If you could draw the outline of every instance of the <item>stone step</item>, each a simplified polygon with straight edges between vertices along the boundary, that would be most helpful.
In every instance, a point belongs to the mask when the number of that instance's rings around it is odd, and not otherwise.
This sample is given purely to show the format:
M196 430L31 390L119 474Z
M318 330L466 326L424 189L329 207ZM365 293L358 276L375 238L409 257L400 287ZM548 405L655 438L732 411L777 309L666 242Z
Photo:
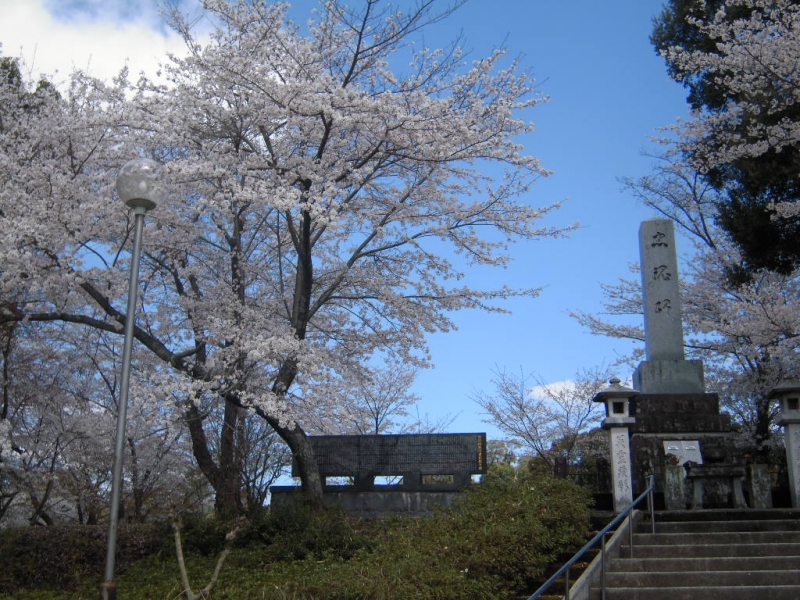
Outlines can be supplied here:
M800 531L741 531L737 532L709 532L693 533L689 532L645 534L638 533L633 535L633 547L640 545L663 545L667 546L693 544L691 545L704 544L723 545L738 544L800 543Z
M710 521L721 522L728 522L740 520L751 521L788 520L800 520L800 509L746 509L713 509L670 511L656 511L656 524L668 522L693 522L697 523Z
M786 556L800 556L800 543L746 544L733 544L663 545L634 545L633 558L656 558L664 560L672 558L731 557ZM631 558L630 548L625 544L621 549L621 558Z
M605 600L800 600L800 515L793 512L757 512L720 510L717 514L705 510L656 516L656 534L651 533L650 522L640 523L633 537L633 549L628 544L627 536L621 540L618 558L611 558L607 563ZM601 591L597 585L590 589L589 600L601 600Z
M760 599L777 600L800 600L800 586L771 586L767 587L755 586L719 586L702 588L688 587L648 588L626 588L606 589L605 600L756 600ZM591 588L591 600L601 600L601 590L598 588Z
M607 564L610 571L641 572L654 572L677 571L681 572L702 571L737 571L760 570L792 570L800 568L800 555L774 556L763 556L732 557L724 556L711 556L692 558L677 557L668 559L656 558L611 559Z
M700 533L733 532L778 531L800 531L800 520L786 519L772 519L770 520L749 520L715 521L675 522L657 522L656 533ZM651 533L649 524L640 525L639 533Z
M619 588L644 587L653 588L694 587L698 588L711 587L760 586L768 587L773 585L796 586L800 589L800 571L794 570L777 570L719 571L705 572L691 571L687 572L679 571L657 572L611 572L606 574L606 588Z

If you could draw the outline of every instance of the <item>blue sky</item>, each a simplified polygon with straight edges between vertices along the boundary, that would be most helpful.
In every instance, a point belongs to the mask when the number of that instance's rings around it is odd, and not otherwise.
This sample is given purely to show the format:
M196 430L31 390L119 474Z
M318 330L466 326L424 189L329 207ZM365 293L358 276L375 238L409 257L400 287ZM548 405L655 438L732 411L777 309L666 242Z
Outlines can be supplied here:
M526 153L536 156L555 174L536 183L528 201L539 206L562 200L565 206L548 220L553 224L581 223L569 239L539 241L511 248L515 260L506 271L473 273L475 280L507 283L513 287L544 287L539 298L508 302L511 315L464 312L454 316L459 331L430 337L430 350L436 369L420 373L415 391L422 399L419 409L434 421L446 413L457 414L450 431L487 431L494 438L494 429L483 423L479 409L469 398L478 388L489 390L492 369L524 370L552 383L568 380L579 369L613 363L618 354L628 354L632 344L592 337L568 316L569 310L601 311L601 285L628 276L628 265L638 261L637 232L640 221L655 216L623 191L616 178L646 175L653 161L641 153L654 149L648 139L686 113L684 89L667 78L665 66L648 42L652 20L661 10L663 0L472 0L425 35L428 46L442 46L461 30L474 56L484 55L493 48L504 44L512 55L521 55L550 101L530 113L537 130L524 139ZM168 37L158 18L158 0L0 0L0 39L3 55L21 55L40 72L67 74L72 67L87 68L98 76L111 77L128 58L133 71L152 68L165 50L180 50L179 39ZM291 12L302 23L317 0L298 0ZM196 0L180 0L188 11ZM626 380L631 373L619 372L617 376Z

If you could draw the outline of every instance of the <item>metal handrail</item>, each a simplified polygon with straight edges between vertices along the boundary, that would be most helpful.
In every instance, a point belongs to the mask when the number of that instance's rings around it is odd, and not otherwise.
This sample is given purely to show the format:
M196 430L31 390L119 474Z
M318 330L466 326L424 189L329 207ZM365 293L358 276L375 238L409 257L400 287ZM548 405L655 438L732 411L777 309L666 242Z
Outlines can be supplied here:
M609 531L616 528L627 516L629 520L629 544L633 555L633 524L631 520L633 511L644 498L648 497L648 508L650 515L652 533L655 533L655 522L654 517L653 494L655 487L655 477L651 475L647 477L649 483L647 489L641 494L621 513L616 517L570 559L549 579L526 600L535 600L563 575L565 575L565 600L570 600L569 568L575 563L590 549L599 541L602 540L600 557L602 570L602 598L605 599L605 537Z

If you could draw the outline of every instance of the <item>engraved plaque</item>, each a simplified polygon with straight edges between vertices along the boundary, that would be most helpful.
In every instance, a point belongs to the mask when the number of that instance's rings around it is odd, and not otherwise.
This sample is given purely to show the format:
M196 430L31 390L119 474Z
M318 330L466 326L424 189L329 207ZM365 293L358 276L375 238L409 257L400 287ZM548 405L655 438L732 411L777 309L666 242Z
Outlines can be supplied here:
M665 456L672 454L678 457L678 464L682 465L688 461L691 461L699 464L703 464L699 441L685 440L679 440L675 441L663 441Z
M417 473L424 475L479 474L486 473L486 433L469 433L462 434L353 435L309 436L321 475L325 477L366 477L399 475L407 473ZM296 465L293 465L293 475L297 476Z

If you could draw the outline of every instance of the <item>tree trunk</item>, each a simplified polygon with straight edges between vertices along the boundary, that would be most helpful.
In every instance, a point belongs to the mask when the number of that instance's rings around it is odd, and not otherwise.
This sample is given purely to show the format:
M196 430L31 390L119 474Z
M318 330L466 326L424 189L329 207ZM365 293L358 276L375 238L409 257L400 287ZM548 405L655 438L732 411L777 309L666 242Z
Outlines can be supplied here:
M292 429L288 431L286 439L298 464L305 499L313 510L324 510L323 495L323 483L312 447L304 431L297 425Z
M190 401L185 408L184 416L191 436L193 454L201 471L215 491L215 511L226 514L242 514L243 510L240 491L241 476L235 465L233 449L223 448L231 442L226 440L226 429L238 409L229 402L225 403L225 415L222 436L219 466L211 454L203 423L205 416L201 414L197 406Z
M295 424L291 428L281 426L279 422L265 414L260 414L288 445L299 468L302 488L305 499L311 509L317 511L324 510L323 495L323 482L320 475L313 449L305 433L299 425Z
M754 437L756 445L756 462L769 464L771 452L770 444L772 420L770 410L770 401L768 397L760 396L756 401L756 428Z
M143 476L139 468L138 457L135 440L132 438L128 438L128 444L131 456L130 463L131 481L133 504L133 511L132 520L137 523L144 523L145 519L144 505L146 494L146 483L149 476L149 471L145 471Z
M296 240L297 259L292 311L292 327L298 340L304 340L311 315L310 309L313 284L313 270L311 232L311 215L305 209L302 213L300 227L294 230L293 236ZM323 483L312 448L303 429L296 423L291 427L283 427L279 421L264 414L260 413L287 444L298 466L305 498L312 510L323 510ZM290 358L282 364L273 386L273 392L279 395L285 395L298 374L298 365L295 359ZM310 182L305 182L306 192L310 186Z
M226 401L221 435L218 477L218 483L215 488L216 494L215 507L218 512L222 512L239 515L244 513L244 508L242 500L242 479L241 474L242 466L236 446L238 425L241 418L241 408L230 401Z
M39 525L40 518L47 526L53 525L53 520L50 516L44 509L50 497L53 485L53 481L51 479L47 484L43 497L40 500L35 493L30 492L29 495L34 510L32 515L28 518L30 525Z

